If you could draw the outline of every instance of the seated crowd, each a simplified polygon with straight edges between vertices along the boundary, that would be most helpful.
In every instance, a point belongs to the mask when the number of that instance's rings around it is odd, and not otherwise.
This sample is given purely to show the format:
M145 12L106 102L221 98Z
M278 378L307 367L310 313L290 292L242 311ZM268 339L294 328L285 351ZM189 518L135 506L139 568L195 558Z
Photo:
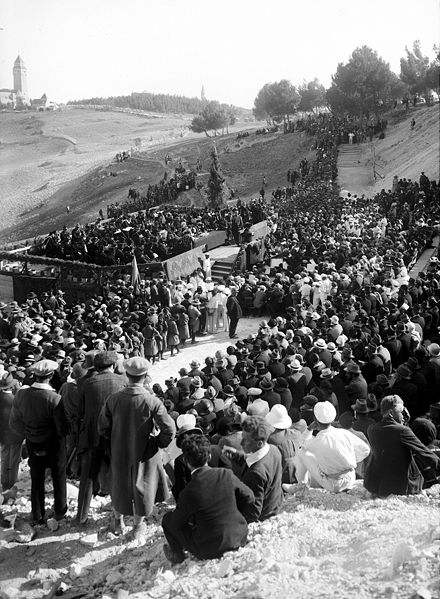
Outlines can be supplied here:
M360 481L375 497L417 492L439 481L438 403L440 396L440 263L434 255L426 271L410 277L409 268L437 233L440 219L436 190L428 194L416 183L402 185L371 200L357 196L341 198L332 183L336 175L336 139L330 128L321 124L316 144L317 158L290 197L278 198L268 206L269 232L266 242L272 267L261 262L245 272L232 274L220 285L210 279L209 264L184 280L168 281L163 277L147 282L141 293L121 278L104 297L94 297L81 304L71 305L60 292L38 296L32 292L24 305L0 303L0 440L2 444L1 483L5 491L16 483L24 438L31 468L33 523L40 524L45 521L44 472L50 466L54 487L54 517L61 520L66 512L66 470L80 478L77 519L80 526L87 522L93 494L111 494L113 509L112 530L119 535L126 532L125 516L134 515L134 538L142 538L155 502L168 497L170 485L177 507L162 518L168 559L180 563L188 551L200 559L217 557L246 543L248 523L270 518L280 510L285 493L298 493L310 485L335 493L351 490ZM206 357L204 364L191 357L175 378L171 364L164 388L152 379L151 362L178 353L189 339L196 344L199 335L230 329L231 345ZM240 317L248 313L264 317L255 334L239 339ZM169 211L179 226L193 222L191 214ZM412 455L423 473L417 482L408 476Z
M254 201L248 205L242 203L237 207L215 209L209 208L186 208L175 206L157 207L145 212L118 216L106 221L99 220L94 223L82 226L76 225L71 231L64 227L60 232L54 231L41 243L28 253L66 260L72 260L105 266L129 264L135 255L139 264L149 262L159 262L193 249L196 239L210 231L223 230L233 235L234 219L238 213L242 223L249 226L266 218L268 207L262 202Z

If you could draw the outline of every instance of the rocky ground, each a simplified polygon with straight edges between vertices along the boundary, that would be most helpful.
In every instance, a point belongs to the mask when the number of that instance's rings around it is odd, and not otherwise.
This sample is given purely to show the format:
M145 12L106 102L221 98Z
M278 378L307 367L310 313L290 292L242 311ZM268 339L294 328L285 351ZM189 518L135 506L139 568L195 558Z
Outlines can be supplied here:
M309 490L299 497L292 495L287 497L281 514L265 522L250 525L249 545L218 560L202 562L189 558L180 566L170 567L162 552L164 540L160 525L162 514L173 506L165 504L157 506L148 526L148 536L145 543L116 537L108 531L110 516L108 500L99 498L93 501L90 523L85 530L73 522L76 506L76 484L69 484L69 508L67 519L54 531L47 527L28 528L23 517L30 511L28 474L25 468L19 484L17 496L2 507L4 516L15 515L14 527L0 529L0 598L33 599L52 596L51 590L68 599L84 597L122 599L160 598L255 599L272 596L300 599L314 597L405 599L412 597L439 598L439 575L438 566L440 554L439 487L431 489L430 494L414 497L392 497L385 500L371 500L360 485L349 494L334 495L318 490Z

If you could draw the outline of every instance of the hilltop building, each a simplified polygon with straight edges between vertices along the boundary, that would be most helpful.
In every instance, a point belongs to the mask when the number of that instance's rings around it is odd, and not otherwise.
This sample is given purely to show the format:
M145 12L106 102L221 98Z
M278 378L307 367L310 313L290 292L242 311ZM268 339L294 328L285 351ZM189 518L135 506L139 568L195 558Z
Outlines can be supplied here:
M16 108L29 106L30 102L27 85L27 70L23 59L18 55L13 66L13 89L4 88L0 89L0 105L3 107Z

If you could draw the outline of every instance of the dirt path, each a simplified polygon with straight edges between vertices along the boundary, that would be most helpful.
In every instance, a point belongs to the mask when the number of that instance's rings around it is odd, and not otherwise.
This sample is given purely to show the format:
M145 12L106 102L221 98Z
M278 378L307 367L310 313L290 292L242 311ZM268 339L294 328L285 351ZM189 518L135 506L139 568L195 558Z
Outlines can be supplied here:
M344 144L339 146L338 160L337 162L338 174L337 181L340 187L341 191L349 191L352 195L356 194L360 196L363 194L369 196L373 186L374 180L369 162L369 157L370 149L367 143L362 144L352 144L354 145Z

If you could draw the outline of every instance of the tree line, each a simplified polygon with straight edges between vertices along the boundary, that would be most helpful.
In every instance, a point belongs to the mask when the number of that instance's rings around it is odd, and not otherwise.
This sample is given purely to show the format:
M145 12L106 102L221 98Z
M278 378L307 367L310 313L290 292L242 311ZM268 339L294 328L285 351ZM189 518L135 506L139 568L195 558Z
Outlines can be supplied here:
M392 72L389 65L373 50L366 45L355 49L347 63L339 63L336 72L332 77L332 82L328 90L316 79L296 86L286 79L273 83L267 83L260 90L255 98L253 110L254 115L258 120L266 119L270 123L279 122L287 119L298 111L315 111L324 106L337 113L345 113L363 116L378 113L391 107L399 99L411 96L424 96L428 99L429 90L440 93L440 47L434 47L435 56L431 60L423 54L419 41L414 41L412 49L406 48L406 56L401 58L400 64L401 70L399 76Z
M105 98L101 97L95 97L79 100L69 101L68 105L81 105L85 104L96 105L103 105L162 113L197 114L203 110L207 102L196 97L191 98L179 95L159 94L144 92L134 92L129 95L113 96ZM222 110L235 114L244 110L230 105L223 104L219 104Z

